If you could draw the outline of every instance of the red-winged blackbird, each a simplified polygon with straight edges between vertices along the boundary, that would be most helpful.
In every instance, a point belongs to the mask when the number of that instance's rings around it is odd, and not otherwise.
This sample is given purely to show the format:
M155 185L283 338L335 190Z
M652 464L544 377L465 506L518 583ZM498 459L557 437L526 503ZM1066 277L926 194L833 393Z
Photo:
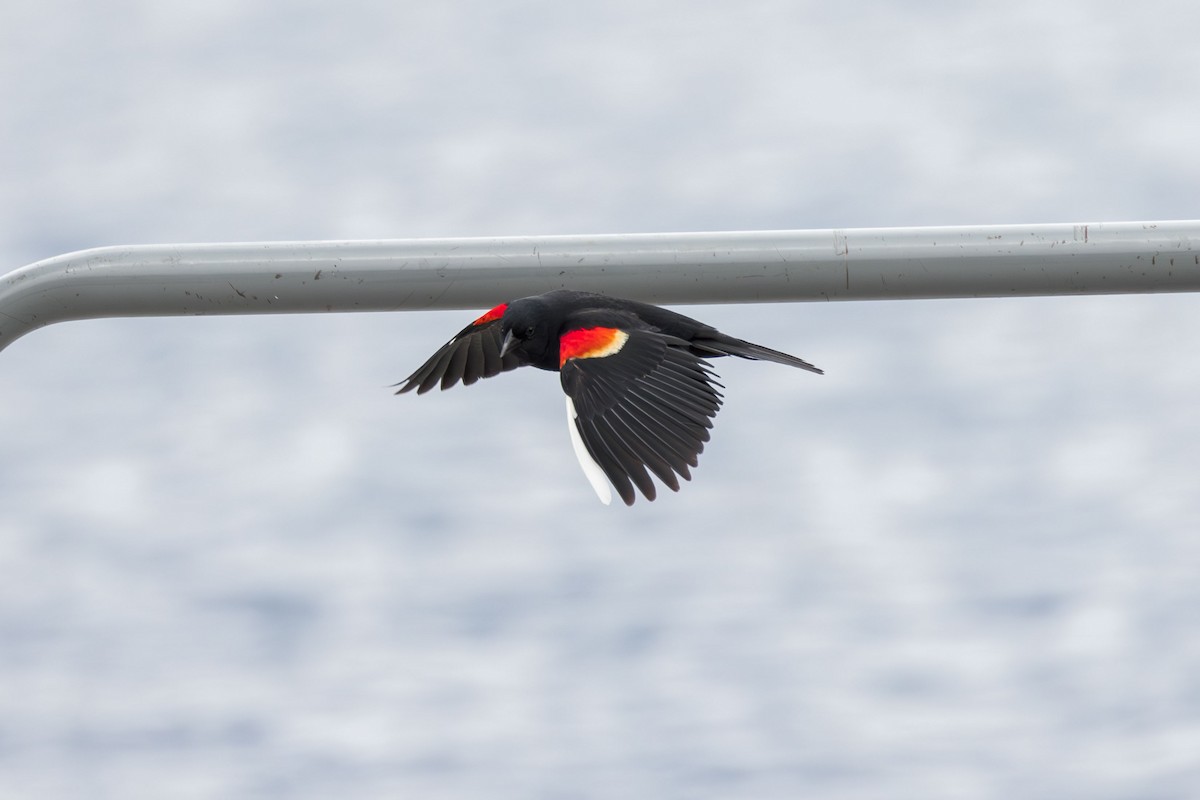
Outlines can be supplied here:
M728 355L775 362L822 374L822 370L799 358L723 334L699 321L649 304L579 291L558 290L496 306L463 329L402 383L397 395L416 389L419 395L439 384L444 391L461 380L464 385L525 365L559 372L566 399L571 440L583 470L604 504L612 502L606 475L627 505L633 505L636 486L649 501L657 494L647 469L675 492L680 488L676 474L689 481L722 400L715 374L705 359Z

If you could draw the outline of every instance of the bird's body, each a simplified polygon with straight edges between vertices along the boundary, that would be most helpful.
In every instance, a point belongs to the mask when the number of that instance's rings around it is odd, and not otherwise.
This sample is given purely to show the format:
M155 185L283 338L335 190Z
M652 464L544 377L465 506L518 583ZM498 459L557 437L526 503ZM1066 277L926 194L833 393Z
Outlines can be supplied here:
M652 501L657 494L647 469L673 490L680 488L676 475L689 479L721 401L720 386L705 359L729 355L784 364L821 374L821 370L799 358L733 337L687 316L646 303L573 290L558 290L496 306L466 327L401 384L398 394L414 390L421 394L440 384L444 390L461 380L465 385L523 365L560 372L567 403L571 438L584 471L604 503L612 499L605 478L615 486L626 505L635 502L634 486Z

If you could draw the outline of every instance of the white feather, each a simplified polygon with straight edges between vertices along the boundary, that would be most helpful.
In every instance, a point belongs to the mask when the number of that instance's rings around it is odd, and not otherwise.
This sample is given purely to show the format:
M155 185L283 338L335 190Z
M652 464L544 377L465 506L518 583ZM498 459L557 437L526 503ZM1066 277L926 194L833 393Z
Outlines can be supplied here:
M566 402L569 432L575 454L585 475L603 504L607 505L611 504L612 498L611 487L602 469L590 455L581 437L576 422L578 416L571 397L567 395Z

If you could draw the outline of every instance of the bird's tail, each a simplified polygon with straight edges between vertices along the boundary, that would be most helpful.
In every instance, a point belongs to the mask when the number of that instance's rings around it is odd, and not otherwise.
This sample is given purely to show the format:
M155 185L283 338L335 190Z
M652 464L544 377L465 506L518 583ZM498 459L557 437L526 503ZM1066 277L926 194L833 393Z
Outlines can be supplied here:
M694 339L689 344L699 355L730 355L752 360L769 361L806 370L818 374L824 374L823 370L800 358L734 337L723 335L719 338Z

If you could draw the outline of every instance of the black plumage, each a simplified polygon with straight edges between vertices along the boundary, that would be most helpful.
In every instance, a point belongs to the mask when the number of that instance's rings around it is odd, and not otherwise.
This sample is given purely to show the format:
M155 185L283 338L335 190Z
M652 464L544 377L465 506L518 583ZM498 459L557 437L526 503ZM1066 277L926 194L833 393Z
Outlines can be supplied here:
M601 499L608 502L607 478L626 504L633 504L638 491L651 501L657 496L652 475L672 490L679 491L679 477L689 480L722 402L721 387L707 359L728 355L783 364L821 374L821 370L802 359L724 334L692 318L649 304L585 292L560 290L496 306L459 332L401 384L397 394L415 390L421 395L439 384L444 390L461 381L466 385L524 365L560 372L576 454Z

